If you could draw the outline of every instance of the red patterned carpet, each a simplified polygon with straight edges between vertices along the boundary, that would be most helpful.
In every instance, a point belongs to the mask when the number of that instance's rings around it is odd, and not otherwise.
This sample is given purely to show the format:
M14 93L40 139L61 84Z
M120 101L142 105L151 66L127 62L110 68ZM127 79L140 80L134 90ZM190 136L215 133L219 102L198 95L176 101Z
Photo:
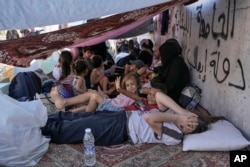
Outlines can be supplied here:
M121 145L106 147L96 147L97 158L97 162L96 167L151 167L184 167L188 166L203 167L203 166L210 167L229 167L229 152L191 152L193 151L185 152L182 151L182 144L175 146L167 146L159 144L146 144L136 145L125 144ZM51 144L48 151L40 162L35 167L80 167L84 166L83 159L82 146L81 144L73 145L61 145Z

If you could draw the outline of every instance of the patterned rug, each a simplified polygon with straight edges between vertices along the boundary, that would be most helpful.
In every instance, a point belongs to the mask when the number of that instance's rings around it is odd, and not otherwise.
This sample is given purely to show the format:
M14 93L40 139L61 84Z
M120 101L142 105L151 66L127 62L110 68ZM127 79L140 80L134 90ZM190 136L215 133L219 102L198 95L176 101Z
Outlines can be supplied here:
M187 167L191 166L198 167L229 167L229 152L195 152L191 151L185 152L182 151L182 144L175 146L168 146L160 144L142 144L138 145L124 144L122 145L113 146L107 147L96 147L96 154L97 162L95 167L148 167ZM69 145L62 145L50 144L49 150L36 166L37 167L80 167L84 166L82 148L82 144Z

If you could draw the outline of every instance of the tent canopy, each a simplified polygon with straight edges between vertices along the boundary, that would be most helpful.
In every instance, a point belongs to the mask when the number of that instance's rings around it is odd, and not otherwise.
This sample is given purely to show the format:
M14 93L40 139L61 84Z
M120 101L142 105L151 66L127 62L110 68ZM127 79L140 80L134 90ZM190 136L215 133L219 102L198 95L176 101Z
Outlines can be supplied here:
M189 2L195 0L168 0L161 4L135 10L110 16L102 19L98 19L85 24L63 29L56 31L28 37L4 41L0 41L0 62L6 64L22 67L27 67L33 59L44 59L50 56L53 51L66 47L77 47L97 44L106 40L117 37L128 32L145 23L156 15L173 6ZM109 4L113 7L119 2L119 8L126 8L127 4L131 5L135 1L123 1L125 0L117 1L111 0L105 3ZM99 0L88 1L87 5L92 4L93 6L89 12L93 12L93 7L98 14L102 10L94 6L95 2L100 2L99 7L103 3ZM18 3L29 2L35 6L38 1L26 0L21 1L9 0L7 4L14 4L14 1ZM145 4L149 5L149 2L159 3L161 1L155 0L144 0L143 5L138 2L137 7L145 6ZM48 20L57 16L59 21L61 15L55 12L53 16L46 16ZM77 6L74 1L68 1L72 2L69 7L73 8ZM44 3L49 4L50 1L39 1L43 4ZM69 17L65 17L64 23L69 21ZM97 17L97 15L91 15L87 18L92 18ZM10 24L12 28L17 28L15 24ZM41 18L44 13L40 13L39 18ZM25 18L21 18L20 25L24 23L21 22ZM32 26L38 26L38 25L32 23ZM59 2L62 3L67 1L63 0ZM31 8L31 13L28 15L33 15ZM82 3L87 1L81 0ZM61 11L65 11L62 7ZM111 5L110 2L115 3ZM20 8L23 8L21 4ZM51 19L55 21L57 19ZM1 0L0 4L3 3ZM124 6L122 6L124 2Z
M7 1L0 1L1 10L0 11L0 30L11 29L21 29L37 27L45 26L49 25L62 24L78 21L99 18L104 16L122 13L156 5L168 2L172 0L145 0L141 1L135 0L90 0L72 0L74 1L66 0L40 0L42 1L34 0L9 0Z

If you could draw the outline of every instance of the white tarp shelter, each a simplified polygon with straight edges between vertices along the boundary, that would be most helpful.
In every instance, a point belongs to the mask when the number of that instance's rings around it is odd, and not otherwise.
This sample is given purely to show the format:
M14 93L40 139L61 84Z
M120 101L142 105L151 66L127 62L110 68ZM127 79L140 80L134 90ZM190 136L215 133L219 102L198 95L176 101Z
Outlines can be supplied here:
M135 10L167 2L172 0L12 0L4 1L6 0L1 0L0 3L1 8L0 13L0 30L15 29L22 29L29 28L38 27L57 24L63 24L83 20L87 20L97 18L104 16L116 14Z

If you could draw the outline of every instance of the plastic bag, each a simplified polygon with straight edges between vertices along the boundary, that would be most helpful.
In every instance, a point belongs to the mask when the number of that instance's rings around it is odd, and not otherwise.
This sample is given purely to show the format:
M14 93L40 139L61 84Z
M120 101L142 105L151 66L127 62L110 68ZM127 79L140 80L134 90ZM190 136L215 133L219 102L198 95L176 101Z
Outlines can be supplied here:
M192 110L200 103L201 99L201 93L202 93L200 88L198 86L194 85L189 85L191 86L186 86L182 91L180 96L179 103L180 105L190 111L194 111Z
M50 139L44 137L41 133L40 127L45 126L47 119L47 110L46 108L39 99L37 100L26 102L20 102L0 92L0 104L1 108L0 113L0 159L0 165L9 166L34 166L43 156L47 152L49 145Z

